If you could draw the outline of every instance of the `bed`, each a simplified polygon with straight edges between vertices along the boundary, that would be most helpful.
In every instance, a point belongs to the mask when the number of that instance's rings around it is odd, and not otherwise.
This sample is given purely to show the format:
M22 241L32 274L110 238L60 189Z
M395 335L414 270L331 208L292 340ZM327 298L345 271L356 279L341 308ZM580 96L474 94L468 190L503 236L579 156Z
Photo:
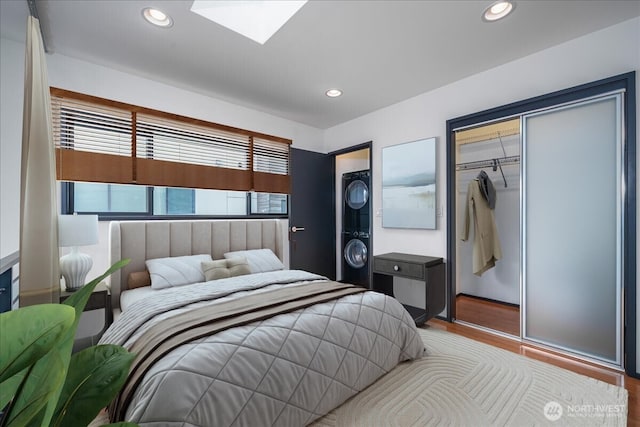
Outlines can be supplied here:
M101 342L122 345L137 355L126 384L109 409L111 421L131 421L143 426L239 426L272 425L295 426L308 425L340 405L403 361L423 357L424 346L411 317L396 299L357 286L336 282L309 272L288 269L286 220L135 221L110 223L110 262L128 258L132 261L110 278L113 306L123 311L102 337Z

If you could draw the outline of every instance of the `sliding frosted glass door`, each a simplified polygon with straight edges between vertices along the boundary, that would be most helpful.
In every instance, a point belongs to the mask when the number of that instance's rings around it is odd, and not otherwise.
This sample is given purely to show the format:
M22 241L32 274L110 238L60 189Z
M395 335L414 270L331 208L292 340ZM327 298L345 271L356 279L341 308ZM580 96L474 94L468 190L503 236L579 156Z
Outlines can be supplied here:
M523 116L523 159L522 163L524 184L523 202L523 334L525 339L562 349L615 365L621 365L621 325L622 289L621 276L622 248L621 163L622 159L621 116L622 94L619 93Z

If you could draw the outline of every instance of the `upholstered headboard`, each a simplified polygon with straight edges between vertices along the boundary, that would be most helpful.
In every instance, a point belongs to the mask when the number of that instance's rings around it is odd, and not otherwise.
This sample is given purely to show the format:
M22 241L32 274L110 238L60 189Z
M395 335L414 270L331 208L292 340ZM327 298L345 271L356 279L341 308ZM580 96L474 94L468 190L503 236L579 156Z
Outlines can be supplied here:
M145 271L145 261L149 259L173 256L204 254L211 254L213 259L222 259L225 252L250 249L270 248L287 267L288 265L288 249L287 245L286 220L269 219L265 220L220 220L132 221L111 222L109 232L110 256L109 266L121 259L130 258L131 262L122 269L112 275L110 281L113 308L120 308L120 292L126 289L129 272Z

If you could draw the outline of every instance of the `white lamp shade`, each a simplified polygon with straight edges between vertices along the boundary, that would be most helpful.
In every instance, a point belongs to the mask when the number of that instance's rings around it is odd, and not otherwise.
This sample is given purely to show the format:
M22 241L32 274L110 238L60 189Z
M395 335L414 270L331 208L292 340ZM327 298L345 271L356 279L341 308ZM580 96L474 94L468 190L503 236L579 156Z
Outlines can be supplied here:
M59 246L64 247L84 246L98 244L98 215L59 215L58 220Z

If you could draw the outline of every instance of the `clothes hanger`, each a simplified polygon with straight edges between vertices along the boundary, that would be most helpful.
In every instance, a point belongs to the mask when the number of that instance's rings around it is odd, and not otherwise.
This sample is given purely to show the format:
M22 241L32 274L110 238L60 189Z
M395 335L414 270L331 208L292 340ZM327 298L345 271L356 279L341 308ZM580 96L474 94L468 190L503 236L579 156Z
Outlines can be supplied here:
M498 159L493 159L493 171L495 172L499 167L504 183L504 187L506 188L508 187L506 179L501 165Z

